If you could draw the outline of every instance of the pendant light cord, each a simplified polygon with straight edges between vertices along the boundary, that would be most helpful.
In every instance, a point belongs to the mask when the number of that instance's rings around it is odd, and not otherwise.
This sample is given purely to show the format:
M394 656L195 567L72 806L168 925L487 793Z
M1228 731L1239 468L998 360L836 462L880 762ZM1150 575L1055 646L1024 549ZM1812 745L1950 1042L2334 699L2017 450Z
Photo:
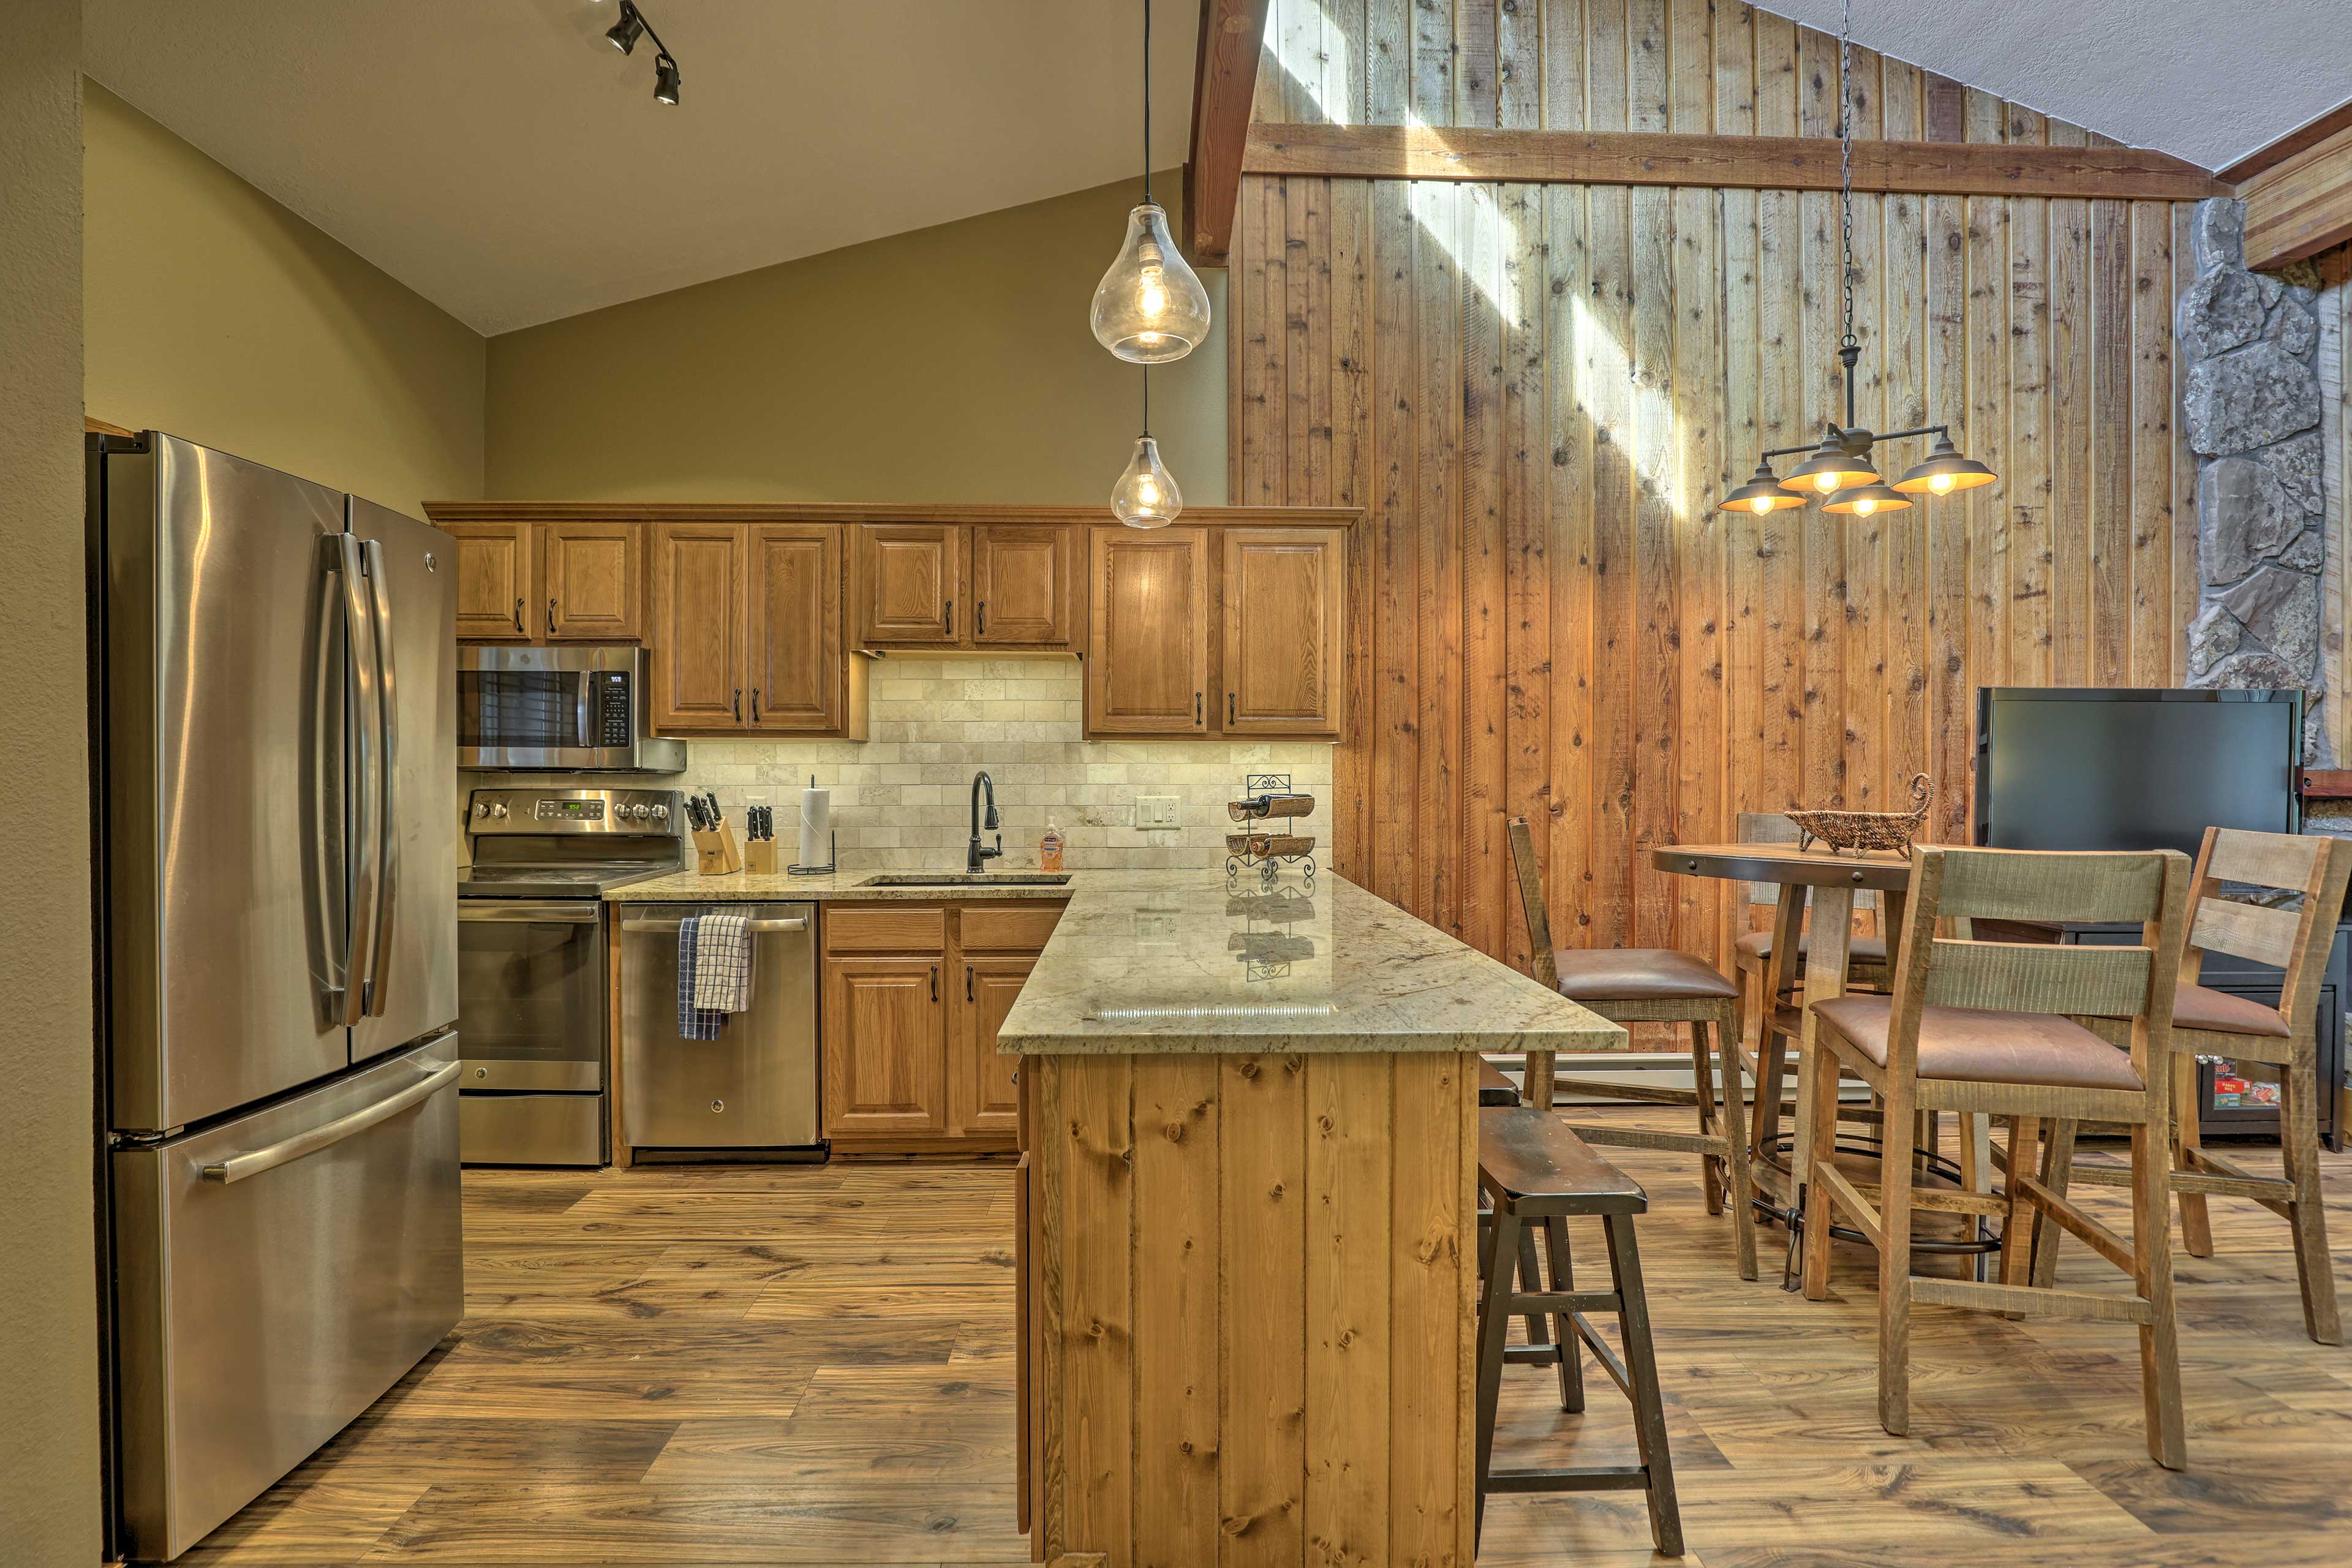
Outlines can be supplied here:
M1149 375L1150 368L1148 364L1140 367L1142 375L1142 436L1147 439L1150 436L1150 391Z
M1151 88L1150 68L1151 21L1151 0L1143 0L1143 31L1142 52L1143 71L1142 118L1144 177L1144 200L1148 205L1151 200L1151 168L1150 118Z

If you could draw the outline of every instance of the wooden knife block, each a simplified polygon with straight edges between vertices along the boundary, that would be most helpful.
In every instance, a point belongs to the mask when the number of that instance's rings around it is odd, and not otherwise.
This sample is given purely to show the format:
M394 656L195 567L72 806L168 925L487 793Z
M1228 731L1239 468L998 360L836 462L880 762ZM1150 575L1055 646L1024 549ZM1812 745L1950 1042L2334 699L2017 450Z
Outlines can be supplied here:
M777 869L777 839L751 839L744 845L744 868L747 872L762 875L773 875Z
M743 869L743 858L730 824L723 820L714 830L692 830L691 835L696 847L698 873L706 876L729 875Z

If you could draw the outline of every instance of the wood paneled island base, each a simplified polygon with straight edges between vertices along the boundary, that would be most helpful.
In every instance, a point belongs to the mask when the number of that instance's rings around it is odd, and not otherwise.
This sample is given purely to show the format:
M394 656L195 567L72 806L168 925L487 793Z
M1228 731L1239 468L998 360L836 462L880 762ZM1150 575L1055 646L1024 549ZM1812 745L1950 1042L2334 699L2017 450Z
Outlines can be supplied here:
M1001 1048L1024 1054L1023 1493L1035 1556L1101 1552L1108 1567L1364 1561L1468 1564L1472 1558L1477 1052L1607 1046L1616 1028L1332 876L1315 890L1233 890L1215 874L1166 873L1088 890L1075 900L1000 1035ZM1280 926L1282 963L1248 957L1273 913L1294 917Z

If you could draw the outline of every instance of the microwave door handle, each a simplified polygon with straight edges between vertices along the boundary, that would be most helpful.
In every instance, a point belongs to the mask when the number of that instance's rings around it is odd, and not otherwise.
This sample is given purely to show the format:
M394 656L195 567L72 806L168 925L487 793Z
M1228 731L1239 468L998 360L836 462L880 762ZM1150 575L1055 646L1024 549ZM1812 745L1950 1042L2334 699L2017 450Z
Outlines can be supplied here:
M572 743L574 747L593 749L597 744L599 737L592 717L592 695L594 683L588 672L575 672L573 679L576 689L574 708L575 728Z
M355 755L349 794L358 801L357 821L348 841L356 853L348 901L348 930L340 991L331 992L332 1021L346 1026L358 1025L364 1014L363 966L373 952L373 923L378 906L383 831L375 781L382 725L376 664L364 644L373 641L373 605L364 578L360 542L354 535L341 533L327 536L329 569L340 577L345 632L347 681L356 697L356 711L349 727Z
M380 722L379 784L382 820L382 855L373 959L370 965L366 1011L382 1016L393 968L394 921L402 871L401 819L397 788L400 729L394 648L394 620L390 601L384 551L381 541L368 540L363 546L372 592L379 692L378 713Z

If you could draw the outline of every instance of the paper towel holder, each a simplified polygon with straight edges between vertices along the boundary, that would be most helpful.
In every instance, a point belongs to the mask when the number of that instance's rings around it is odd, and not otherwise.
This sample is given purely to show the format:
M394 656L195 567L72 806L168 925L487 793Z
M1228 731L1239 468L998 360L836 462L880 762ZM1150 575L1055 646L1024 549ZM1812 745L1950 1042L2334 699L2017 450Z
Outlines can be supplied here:
M834 875L837 868L837 829L829 835L830 858L826 863L814 866L795 864L789 865L786 868L788 874L793 876L808 877Z

